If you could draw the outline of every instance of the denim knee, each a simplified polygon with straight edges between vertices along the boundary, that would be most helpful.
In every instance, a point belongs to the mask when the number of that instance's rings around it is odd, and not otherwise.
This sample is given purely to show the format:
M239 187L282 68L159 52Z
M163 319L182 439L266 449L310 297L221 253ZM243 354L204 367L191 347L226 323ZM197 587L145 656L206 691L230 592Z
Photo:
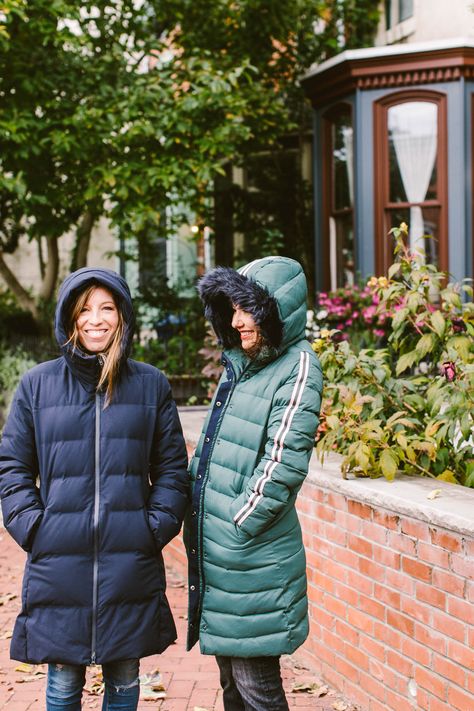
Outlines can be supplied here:
M80 665L76 665L58 664L49 664L48 669L48 675L46 695L47 699L47 709L53 711L57 709L69 708L70 709L80 708L80 702L85 679L85 667Z

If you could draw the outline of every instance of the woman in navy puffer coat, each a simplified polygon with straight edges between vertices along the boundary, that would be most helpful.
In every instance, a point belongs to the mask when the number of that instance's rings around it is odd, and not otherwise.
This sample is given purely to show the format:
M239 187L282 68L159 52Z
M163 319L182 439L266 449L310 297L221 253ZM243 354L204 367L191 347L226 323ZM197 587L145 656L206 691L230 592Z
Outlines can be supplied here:
M128 359L135 321L127 283L112 270L84 268L68 276L60 289L54 329L63 356L39 365L26 374L18 387L0 446L0 488L5 526L14 539L28 552L22 595L22 608L15 625L11 647L12 659L34 663L49 662L48 709L80 709L80 695L71 706L54 696L54 676L72 664L77 687L87 664L103 664L106 689L105 709L135 709L138 697L138 658L161 652L176 639L176 631L165 593L165 575L161 549L179 532L187 501L186 449L167 378L157 368ZM113 690L130 696L130 705L114 705Z

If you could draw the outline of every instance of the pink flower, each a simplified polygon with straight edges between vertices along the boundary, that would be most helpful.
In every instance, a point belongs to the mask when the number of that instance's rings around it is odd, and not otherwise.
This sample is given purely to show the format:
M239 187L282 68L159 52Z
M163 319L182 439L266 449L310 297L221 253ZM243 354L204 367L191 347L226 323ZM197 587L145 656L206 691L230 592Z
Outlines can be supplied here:
M450 361L448 362L444 362L441 367L441 374L445 376L448 381L451 382L455 379L456 375L456 367L454 362Z

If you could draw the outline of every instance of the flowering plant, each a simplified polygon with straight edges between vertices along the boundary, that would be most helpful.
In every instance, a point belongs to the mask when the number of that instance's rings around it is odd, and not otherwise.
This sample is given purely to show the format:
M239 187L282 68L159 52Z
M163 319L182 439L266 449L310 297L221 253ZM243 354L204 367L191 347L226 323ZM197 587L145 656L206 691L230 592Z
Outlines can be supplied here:
M380 308L379 296L373 283L369 282L362 286L355 285L328 292L319 292L317 301L318 307L315 311L308 312L307 334L316 339L322 329L337 329L340 333L340 340L349 340L356 349L366 346L380 344L387 334L390 322L391 314Z
M411 253L406 245L407 227L403 224L392 231L395 238L395 261L389 270L388 277L374 278L368 283L378 297L377 312L391 315L384 348L369 347L356 351L350 342L341 339L339 329L322 329L312 345L321 360L326 381L322 421L317 447L320 455L334 451L342 453L344 476L350 471L359 476L395 478L396 473L425 475L474 487L474 308L472 287L469 283L449 284L447 276L430 264L425 264L418 253Z

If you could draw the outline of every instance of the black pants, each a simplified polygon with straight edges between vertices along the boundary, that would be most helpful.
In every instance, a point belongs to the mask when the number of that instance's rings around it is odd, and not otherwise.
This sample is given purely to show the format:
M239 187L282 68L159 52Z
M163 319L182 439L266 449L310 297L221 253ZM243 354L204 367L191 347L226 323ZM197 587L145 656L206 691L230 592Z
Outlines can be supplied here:
M248 658L215 656L220 670L220 681L223 691L224 711L288 711L289 708L283 688L280 672L280 657L256 657Z

